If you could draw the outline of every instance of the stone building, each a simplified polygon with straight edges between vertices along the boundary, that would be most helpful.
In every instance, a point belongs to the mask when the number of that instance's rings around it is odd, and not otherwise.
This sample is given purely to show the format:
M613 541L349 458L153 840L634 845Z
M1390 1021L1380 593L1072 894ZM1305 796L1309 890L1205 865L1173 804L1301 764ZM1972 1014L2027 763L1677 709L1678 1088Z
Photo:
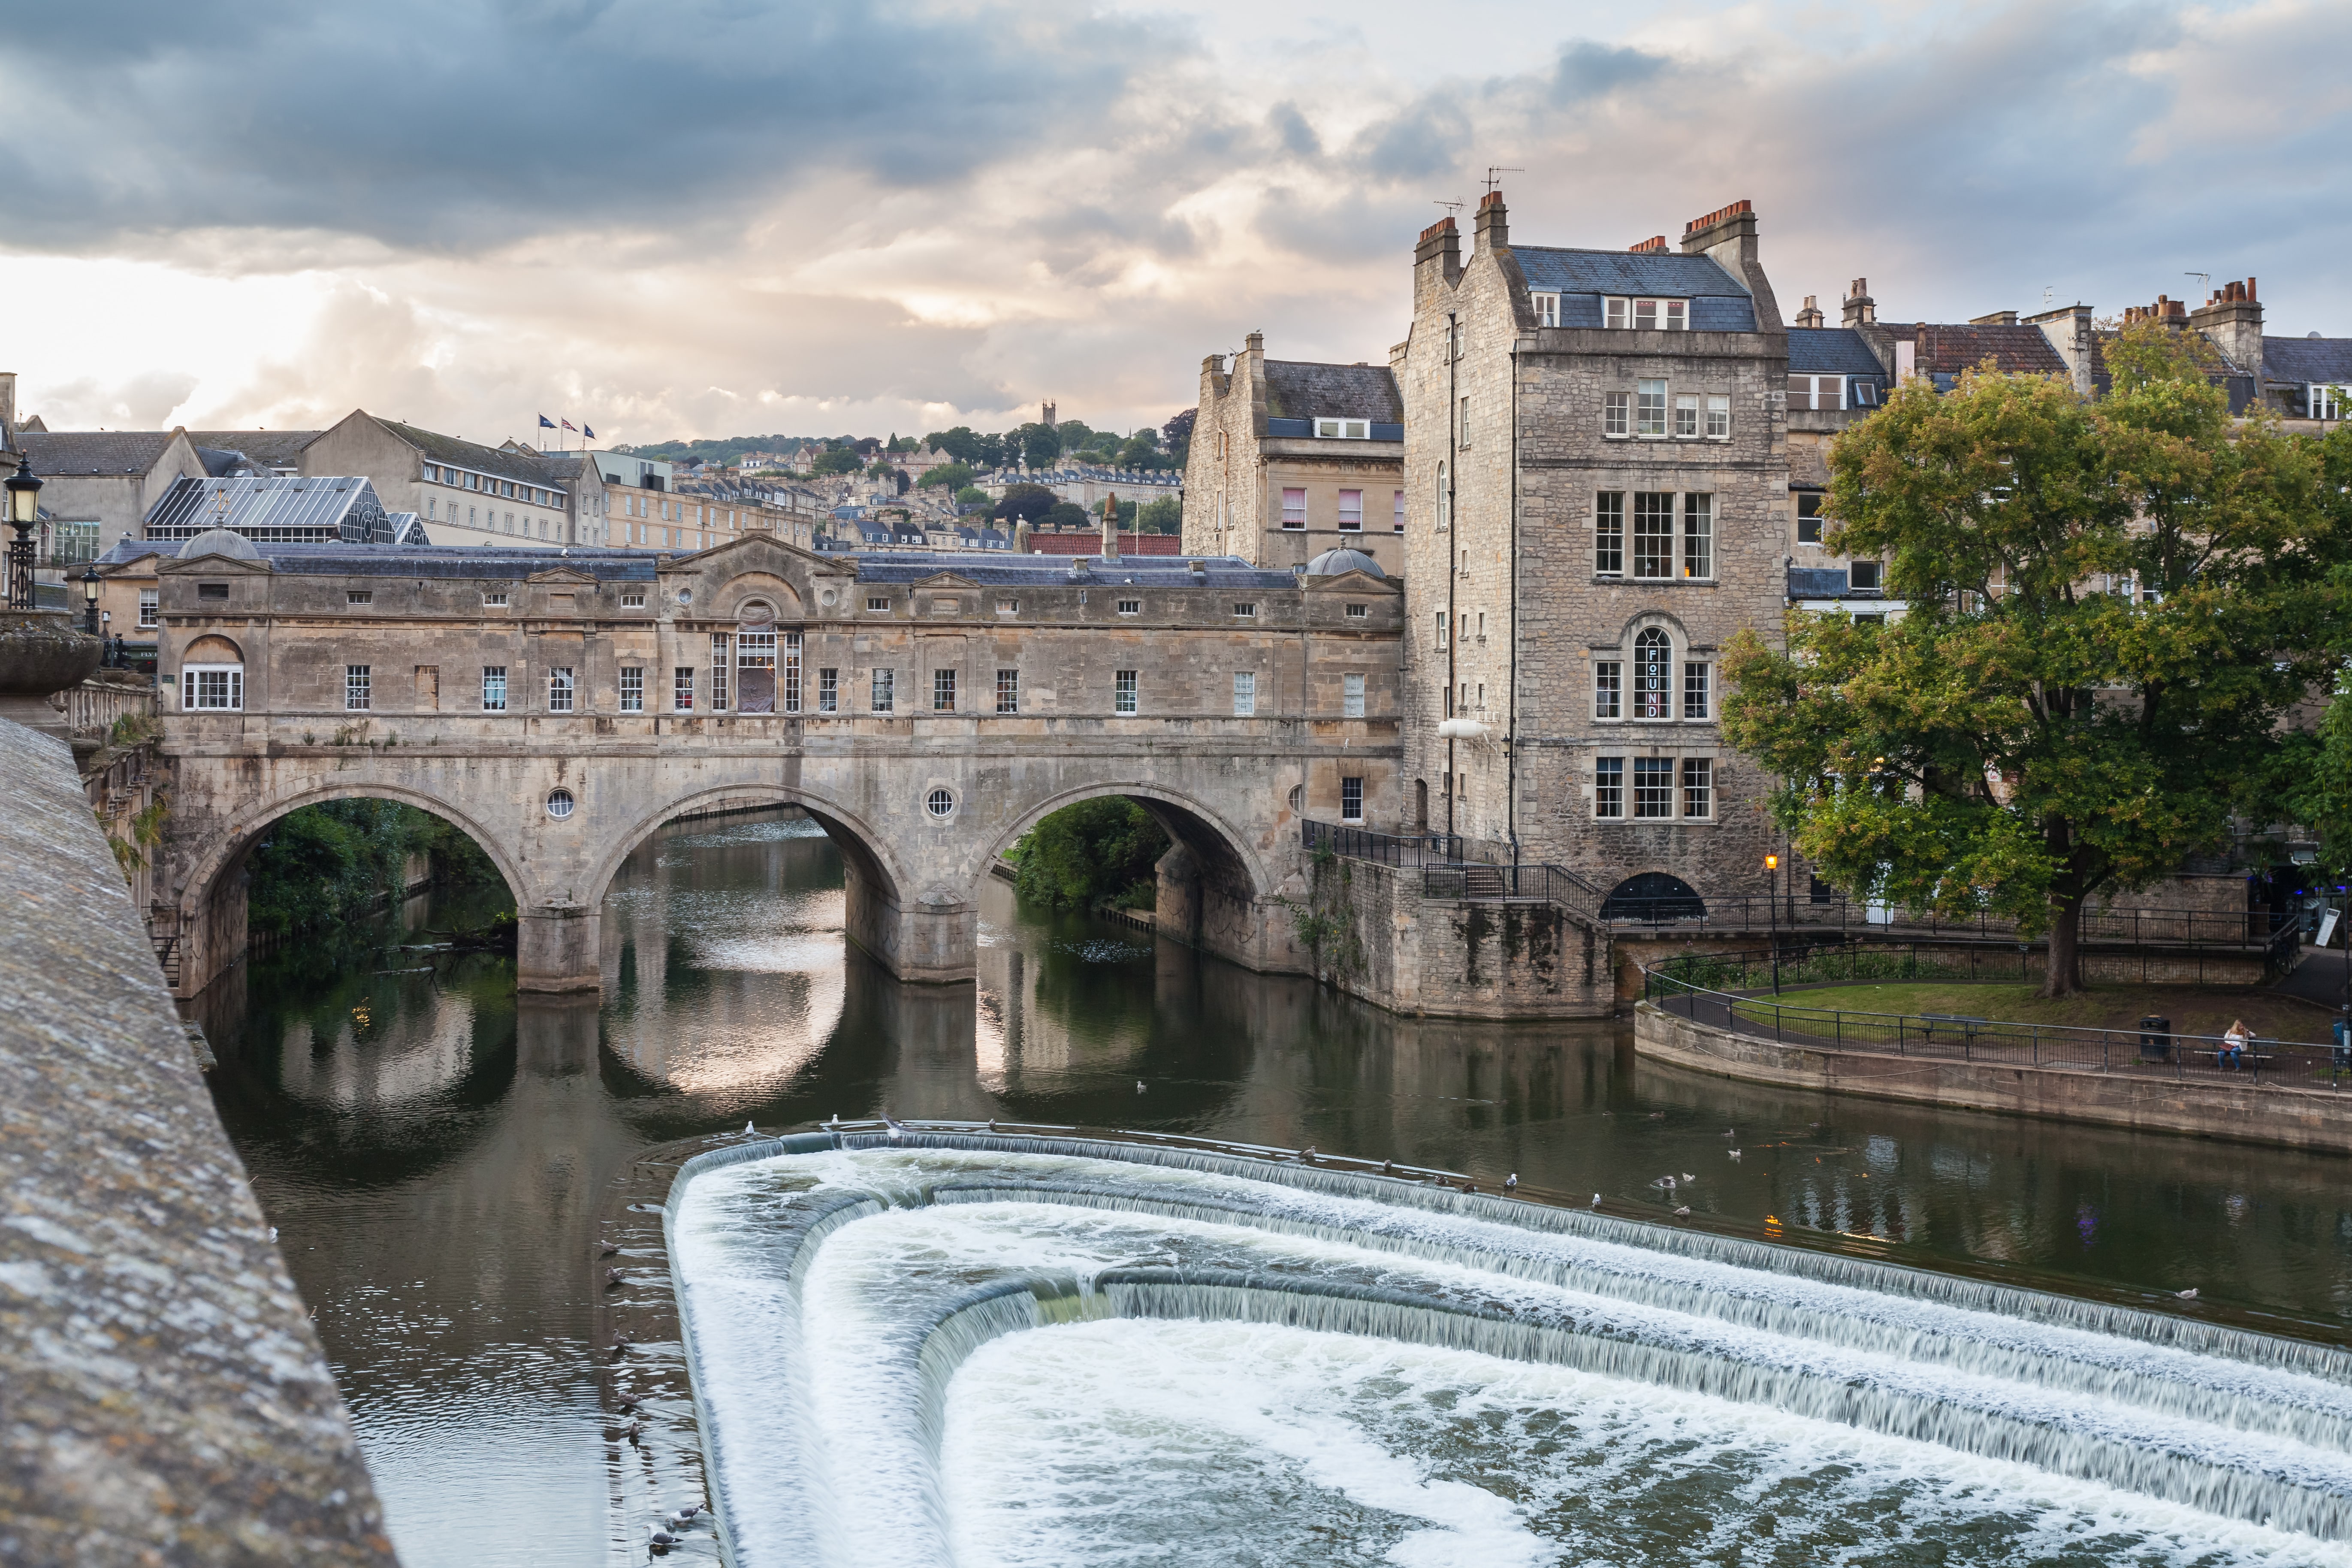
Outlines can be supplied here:
M572 489L560 479L550 461L526 450L483 446L357 410L300 448L300 472L305 476L357 476L368 479L387 511L415 511L423 521L428 536L437 543L542 549L601 542L602 518L581 515Z
M1403 403L1408 658L1405 752L1412 825L1505 843L1525 859L1562 863L1625 898L1763 891L1768 780L1725 747L1718 726L1721 649L1741 627L1777 631L1785 604L1790 510L1787 406L1790 342L1759 254L1757 218L1744 201L1689 224L1676 251L1657 237L1624 251L1512 245L1500 192L1481 202L1466 260L1451 217L1423 232L1415 255L1412 333L1391 355Z
M1251 332L1229 370L1222 354L1202 361L1199 407L1184 478L1183 548L1189 553L1233 555L1263 566L1292 570L1334 547L1361 551L1392 572L1402 565L1404 409L1390 367L1272 361L1265 356L1263 333Z

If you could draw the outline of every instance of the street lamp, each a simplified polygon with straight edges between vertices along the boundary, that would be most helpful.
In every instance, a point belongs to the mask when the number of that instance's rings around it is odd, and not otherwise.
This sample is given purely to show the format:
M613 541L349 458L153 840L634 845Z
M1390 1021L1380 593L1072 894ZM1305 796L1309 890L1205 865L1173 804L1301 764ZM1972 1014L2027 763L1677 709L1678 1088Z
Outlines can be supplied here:
M85 605L86 631L92 637L100 635L99 606L101 581L93 563L87 564L80 581Z
M1775 853L1768 853L1764 862L1768 872L1768 907L1769 918L1773 984L1773 989L1776 996L1780 990L1779 964L1777 873L1780 857Z
M35 546L30 533L38 521L38 494L43 483L31 473L28 456L20 454L18 471L4 482L7 496L7 521L16 532L9 547L7 562L7 603L10 609L30 610L36 608L34 584Z

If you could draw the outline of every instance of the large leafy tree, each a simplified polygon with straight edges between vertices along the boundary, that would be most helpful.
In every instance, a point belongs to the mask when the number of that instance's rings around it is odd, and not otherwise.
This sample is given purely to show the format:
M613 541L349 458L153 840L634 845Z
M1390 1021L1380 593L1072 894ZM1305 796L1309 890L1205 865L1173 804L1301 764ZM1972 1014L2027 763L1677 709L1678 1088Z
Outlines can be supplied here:
M2234 817L2275 820L2281 802L2263 784L2290 740L2284 720L2330 672L2338 596L2326 581L2342 538L2317 500L2312 448L2262 416L2234 423L2198 338L2153 326L2128 331L2107 346L2112 394L2091 404L2059 379L1978 370L1945 395L1915 379L1831 449L1830 547L1885 562L1886 587L1908 607L1892 625L1794 616L1783 652L1744 632L1727 654L1726 735L1784 781L1776 808L1797 846L1826 879L1855 894L1954 915L1989 910L2050 936L2049 994L2079 990L2079 912L2104 890L2145 887L2227 840Z

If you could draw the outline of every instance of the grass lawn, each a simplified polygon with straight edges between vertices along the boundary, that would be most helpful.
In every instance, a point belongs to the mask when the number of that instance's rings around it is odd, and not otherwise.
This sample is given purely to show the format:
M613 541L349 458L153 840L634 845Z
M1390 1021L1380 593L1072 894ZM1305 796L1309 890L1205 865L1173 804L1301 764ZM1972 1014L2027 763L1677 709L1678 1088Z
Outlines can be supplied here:
M1980 1017L1998 1021L2136 1030L2139 1018L2148 1013L2169 1018L2175 1033L2217 1037L2241 1017L2256 1034L2267 1038L2326 1044L2330 1037L2328 1016L2316 1010L2265 993L2151 986L2102 986L2057 1001L2042 998L2032 984L1931 981L1866 983L1783 992L1784 1001L1794 1006L1915 1016L1932 1014ZM1753 1017L1757 1010L1752 1002L1739 1010ZM1769 1019L1769 1005L1759 1011Z

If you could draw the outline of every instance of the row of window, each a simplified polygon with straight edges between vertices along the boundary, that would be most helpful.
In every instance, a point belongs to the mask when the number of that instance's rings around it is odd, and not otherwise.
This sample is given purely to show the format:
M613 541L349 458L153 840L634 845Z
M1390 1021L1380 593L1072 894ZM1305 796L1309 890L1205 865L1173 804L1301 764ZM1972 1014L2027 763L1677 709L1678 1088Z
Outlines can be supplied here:
M1631 820L1711 820L1713 798L1712 760L1696 758L1631 757ZM1600 820L1628 820L1628 757L1601 755L1594 760L1593 816Z
M1635 637L1629 690L1627 660L1598 659L1594 661L1594 717L1599 720L1668 721L1675 717L1675 664L1670 640L1664 630L1652 626ZM1711 719L1711 666L1704 661L1685 661L1681 664L1680 717L1689 721Z
M1339 490L1338 528L1340 531L1363 531L1365 520L1364 491L1360 489L1345 489ZM1298 531L1307 528L1307 491L1302 486L1283 489L1279 525L1285 530ZM1400 534L1405 531L1405 490L1398 489L1392 492L1391 531Z
M1712 548L1714 496L1706 492L1631 492L1631 575L1637 579L1709 579L1714 575ZM1602 576L1627 576L1629 491L1598 491L1595 505L1594 572ZM1676 554L1678 509L1681 521L1679 574Z
M427 481L542 506L562 506L565 500L564 492L535 487L530 484L500 479L447 466L427 463L423 466L423 478Z
M1648 330L1684 331L1689 328L1689 300L1683 299L1645 299L1631 297L1604 297L1603 318L1606 328L1616 330ZM1538 326L1556 327L1560 324L1560 294L1549 291L1537 291L1530 296Z
M1603 395L1603 435L1612 438L1657 438L1727 440L1730 435L1730 398L1725 395L1692 394L1671 395L1664 379L1637 380L1633 392L1612 391Z
M712 665L675 667L672 686L673 711L695 712L699 689L712 711L734 710L748 713L803 711L803 678L798 634L788 634L780 659L776 634L740 634L730 659L727 634L715 634ZM242 666L190 664L183 668L184 710L241 710ZM578 683L573 667L552 667L547 670L546 712L574 712ZM481 671L480 707L485 713L509 710L509 667L486 665ZM372 711L373 668L367 665L345 666L344 709L355 712ZM645 711L645 668L625 665L618 669L618 711ZM1020 673L1016 668L995 670L994 713L1010 716L1022 711ZM885 715L897 711L896 671L877 668L870 672L869 712ZM1118 670L1114 679L1114 713L1131 716L1139 713L1139 670ZM936 712L958 711L958 670L934 669L929 708ZM1258 677L1254 671L1232 676L1233 713L1239 718L1256 715ZM816 671L815 712L840 712L840 670L828 667ZM1342 677L1343 717L1360 718L1365 714L1366 676L1349 672Z

